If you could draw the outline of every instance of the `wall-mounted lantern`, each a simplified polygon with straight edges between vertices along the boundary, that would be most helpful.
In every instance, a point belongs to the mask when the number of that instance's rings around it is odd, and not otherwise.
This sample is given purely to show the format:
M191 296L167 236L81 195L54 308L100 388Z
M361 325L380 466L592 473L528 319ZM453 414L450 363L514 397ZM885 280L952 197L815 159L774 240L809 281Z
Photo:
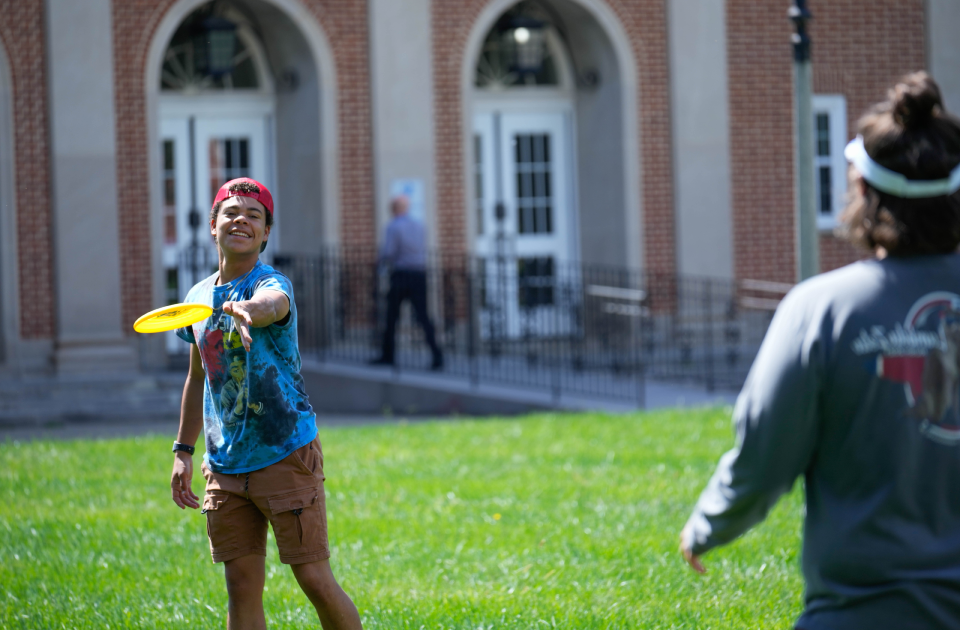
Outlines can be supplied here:
M201 29L194 41L194 51L196 68L199 75L208 74L217 78L233 72L236 49L236 24L224 18L216 16L212 16L203 20Z
M511 61L512 70L522 75L535 74L541 71L546 51L545 40L546 24L539 20L523 15L518 15L511 18L504 36L509 40L510 48L515 52Z

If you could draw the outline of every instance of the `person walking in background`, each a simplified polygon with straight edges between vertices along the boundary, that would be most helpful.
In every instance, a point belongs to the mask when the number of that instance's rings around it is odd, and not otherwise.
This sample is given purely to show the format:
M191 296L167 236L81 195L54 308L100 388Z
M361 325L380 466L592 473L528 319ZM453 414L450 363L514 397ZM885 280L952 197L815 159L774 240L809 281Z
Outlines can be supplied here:
M957 628L960 621L960 254L960 120L945 112L939 87L925 72L906 76L858 122L858 137L847 145L852 196L841 220L849 239L873 252L874 257L802 282L781 302L735 407L736 447L723 456L681 534L681 553L695 570L704 572L700 555L735 538L760 521L802 474L806 501L802 562L806 584L805 609L796 626L805 630L861 628L900 630L906 628Z
M391 199L390 207L393 217L387 226L378 261L380 265L387 265L391 268L386 322L380 357L370 363L377 365L393 365L395 361L395 345L396 325L400 315L401 304L406 300L410 300L417 321L421 327L432 355L431 369L440 370L443 366L443 355L435 339L435 330L427 312L426 243L426 233L422 223L409 216L409 201L404 195Z

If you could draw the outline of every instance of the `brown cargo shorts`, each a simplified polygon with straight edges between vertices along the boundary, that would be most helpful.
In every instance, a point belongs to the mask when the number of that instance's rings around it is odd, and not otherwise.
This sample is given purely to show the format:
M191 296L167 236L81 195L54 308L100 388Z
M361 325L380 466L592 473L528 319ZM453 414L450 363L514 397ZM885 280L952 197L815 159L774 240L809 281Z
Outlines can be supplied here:
M319 439L315 439L280 461L265 468L248 473L228 474L212 472L203 463L202 470L207 483L203 504L213 563L223 562L248 555L266 555L267 523L272 525L282 564L300 564L327 559L330 555L327 532L322 451Z

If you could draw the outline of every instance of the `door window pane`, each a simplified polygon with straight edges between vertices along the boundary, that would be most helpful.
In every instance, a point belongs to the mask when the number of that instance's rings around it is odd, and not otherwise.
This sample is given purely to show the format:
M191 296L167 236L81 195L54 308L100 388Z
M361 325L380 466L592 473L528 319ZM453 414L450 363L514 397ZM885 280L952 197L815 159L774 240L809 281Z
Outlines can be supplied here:
M237 178L250 176L249 161L249 138L212 138L209 145L209 165L211 198L215 198L220 187L226 182Z
M555 278L554 261L552 257L536 257L522 258L517 261L518 267L518 299L520 308L531 308L541 306L550 306L554 304L554 292Z
M816 118L816 157L818 168L818 179L817 183L818 195L818 208L820 213L824 215L832 215L832 186L830 160L830 118L828 113L817 113Z
M163 154L163 170L162 174L163 190L163 218L164 242L168 244L175 244L177 240L177 219L176 196L175 143L173 139L163 140L162 146Z
M831 170L830 166L819 166L819 180L818 184L819 200L819 213L826 215L831 215L833 211L832 204Z
M546 134L518 134L514 137L517 183L518 234L541 234L552 233L552 206L550 147L550 136Z
M180 302L179 285L179 269L175 267L166 269L166 278L165 295L167 304L174 304Z

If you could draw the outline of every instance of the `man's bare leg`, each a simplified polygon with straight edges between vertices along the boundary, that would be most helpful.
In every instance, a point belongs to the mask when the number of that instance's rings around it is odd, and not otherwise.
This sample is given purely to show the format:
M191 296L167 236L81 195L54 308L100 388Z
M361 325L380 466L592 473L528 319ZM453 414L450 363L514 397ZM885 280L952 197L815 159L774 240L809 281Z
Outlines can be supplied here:
M265 557L260 555L249 555L224 562L228 597L227 630L265 630L266 626L263 605L263 592L265 581Z
M339 585L332 572L328 559L309 563L290 565L301 588L314 606L324 630L361 630L362 626L358 612L352 601Z

